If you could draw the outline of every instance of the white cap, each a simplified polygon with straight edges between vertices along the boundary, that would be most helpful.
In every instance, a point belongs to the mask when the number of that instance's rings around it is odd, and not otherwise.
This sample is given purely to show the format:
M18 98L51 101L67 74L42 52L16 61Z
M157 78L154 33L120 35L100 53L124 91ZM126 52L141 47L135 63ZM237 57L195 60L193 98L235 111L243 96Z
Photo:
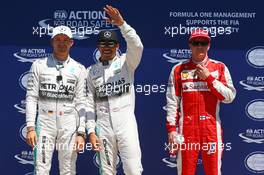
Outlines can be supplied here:
M69 38L72 38L72 33L70 28L66 26L58 26L54 28L53 29L53 33L51 38L54 38L56 35L61 34L67 35Z

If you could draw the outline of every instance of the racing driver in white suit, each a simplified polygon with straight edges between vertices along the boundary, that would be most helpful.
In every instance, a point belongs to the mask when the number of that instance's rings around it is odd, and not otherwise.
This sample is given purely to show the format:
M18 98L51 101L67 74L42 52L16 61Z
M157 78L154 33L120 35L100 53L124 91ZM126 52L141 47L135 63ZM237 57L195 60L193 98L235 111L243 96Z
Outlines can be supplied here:
M55 146L58 151L60 175L72 175L76 174L75 166L77 155L75 148L80 148L84 146L85 134L85 109L86 91L85 84L86 70L84 66L72 59L69 55L69 51L73 43L71 29L66 26L59 26L54 28L51 41L53 48L53 54L45 58L36 60L32 65L28 80L26 100L27 143L33 147L34 147L35 175L48 175L50 170L53 152L55 148ZM36 123L37 106L38 108L38 118Z
M125 22L117 9L107 5L104 9L109 16L107 21L119 27L121 31L122 35L125 39L127 44L127 49L126 53L119 56L115 54L119 46L117 35L114 30L101 31L99 34L97 46L101 56L99 62L89 67L87 80L88 96L87 131L88 129L89 139L92 144L94 149L98 151L98 155L100 164L100 173L104 175L112 175L116 174L116 162L118 158L118 152L120 155L125 175L140 175L143 170L141 163L141 153L136 119L134 113L135 102L134 81L134 74L137 67L140 62L143 50L143 46L139 37L134 29Z

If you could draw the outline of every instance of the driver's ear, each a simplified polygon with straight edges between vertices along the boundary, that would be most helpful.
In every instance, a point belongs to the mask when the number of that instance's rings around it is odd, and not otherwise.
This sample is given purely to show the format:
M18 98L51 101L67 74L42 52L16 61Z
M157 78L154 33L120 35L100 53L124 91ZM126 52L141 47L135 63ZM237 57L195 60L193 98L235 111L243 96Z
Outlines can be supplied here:
M209 51L211 44L209 42L207 49L207 51Z
M71 39L71 48L74 44L74 41L75 40Z

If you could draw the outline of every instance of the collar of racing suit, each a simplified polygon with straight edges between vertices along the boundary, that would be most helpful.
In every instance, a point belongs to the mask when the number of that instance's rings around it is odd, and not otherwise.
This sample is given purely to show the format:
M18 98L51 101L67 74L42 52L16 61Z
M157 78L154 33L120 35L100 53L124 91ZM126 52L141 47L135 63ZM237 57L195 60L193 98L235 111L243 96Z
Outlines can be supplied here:
M108 66L112 64L117 58L117 56L115 56L112 60L108 60L100 61L101 65L104 66ZM100 60L100 59L99 58L99 60Z
M54 55L52 55L52 57L54 64L58 70L59 69L65 67L69 62L71 58L70 58L69 54L68 57L65 61L61 61L54 57Z
M208 57L206 58L202 61L198 62L200 61L196 61L191 58L191 61L195 64L199 64L205 66L208 64L209 58Z

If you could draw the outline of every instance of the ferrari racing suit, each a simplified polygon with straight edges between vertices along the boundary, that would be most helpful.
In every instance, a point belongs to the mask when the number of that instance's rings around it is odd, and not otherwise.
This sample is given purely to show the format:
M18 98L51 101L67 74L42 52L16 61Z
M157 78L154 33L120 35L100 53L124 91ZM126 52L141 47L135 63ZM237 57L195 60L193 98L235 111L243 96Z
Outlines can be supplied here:
M118 152L120 155L124 171L126 175L140 175L143 171L141 163L141 153L138 135L137 123L134 113L135 102L134 81L134 73L141 59L143 48L141 41L135 30L126 23L118 28L120 28L121 32L127 43L127 52L120 56L116 56L106 64L102 62L99 62L89 67L88 72L87 84L88 90L88 103L87 126L88 134L94 131L102 142L103 149L99 154L101 174L106 175L111 175L116 174L116 163L118 160Z
M201 152L205 174L212 175L220 175L222 146L222 133L220 117L219 116L220 102L227 103L231 103L235 97L236 93L230 74L226 66L221 62L207 58L202 64L209 70L210 74L205 80L199 79L195 72L197 63L196 63L190 59L173 67L169 79L166 96L167 100L167 116L166 125L168 132L175 132L178 127L177 134L183 135L185 141L177 148L179 148L177 160L178 175L193 175L195 174L199 151Z

